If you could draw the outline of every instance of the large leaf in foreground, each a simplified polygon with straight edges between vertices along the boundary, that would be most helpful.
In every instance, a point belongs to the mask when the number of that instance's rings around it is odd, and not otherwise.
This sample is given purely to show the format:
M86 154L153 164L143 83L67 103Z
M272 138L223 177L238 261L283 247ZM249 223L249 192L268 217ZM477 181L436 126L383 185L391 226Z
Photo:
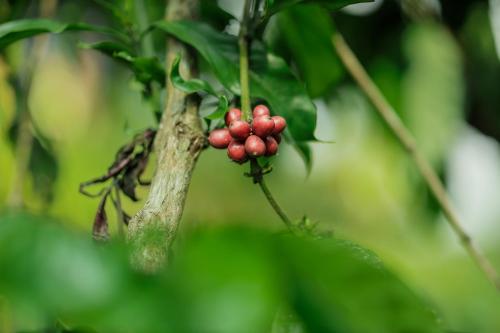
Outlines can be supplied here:
M293 320L298 321L311 333L328 332L398 333L409 332L430 333L441 332L429 307L396 277L385 269L373 254L352 244L332 239L318 241L274 234L261 230L237 227L202 230L186 235L168 269L155 275L142 275L132 270L126 257L127 251L111 244L106 247L98 246L85 237L81 237L43 219L26 216L0 217L0 294L8 299L12 311L17 317L15 331L51 331L40 329L59 318L67 325L89 327L102 332L237 332L260 333L269 331L279 309L291 309L296 315ZM152 238L162 237L155 233Z

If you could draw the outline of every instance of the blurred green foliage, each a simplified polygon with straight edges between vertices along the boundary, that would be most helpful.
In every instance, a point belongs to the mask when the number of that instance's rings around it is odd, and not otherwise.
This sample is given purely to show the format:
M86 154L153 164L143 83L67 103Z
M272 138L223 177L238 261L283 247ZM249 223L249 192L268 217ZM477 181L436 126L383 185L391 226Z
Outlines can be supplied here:
M88 238L66 231L52 221L27 215L7 215L0 220L0 267L4 268L0 277L0 294L4 296L3 319L13 319L9 324L16 331L39 331L58 321L68 327L90 327L102 332L261 332L270 331L279 308L288 309L298 317L306 332L441 332L435 316L427 305L383 267L374 254L349 242L330 239L316 241L265 232L245 227L218 228L210 230L200 229L186 237L177 249L177 255L166 271L150 277L129 269L126 247L116 242L105 247L95 245Z

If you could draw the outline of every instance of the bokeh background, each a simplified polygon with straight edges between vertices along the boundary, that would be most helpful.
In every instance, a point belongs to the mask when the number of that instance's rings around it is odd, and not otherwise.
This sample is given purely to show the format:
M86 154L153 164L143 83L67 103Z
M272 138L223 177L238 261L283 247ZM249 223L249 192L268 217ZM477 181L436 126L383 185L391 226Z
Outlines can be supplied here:
M299 155L289 146L283 145L273 171L267 178L271 190L288 213L298 220L304 215L319 224L318 228L358 243L378 254L384 263L420 294L436 306L450 331L471 332L500 332L500 298L461 247L410 160L361 92L345 72L331 47L315 41L317 30L327 34L332 27L320 20L310 21L317 7L298 7L277 16L266 31L266 40L275 52L293 61L293 69L305 81L318 109L317 136L326 143L312 143L313 168L308 174ZM445 183L466 229L500 271L500 145L500 1L406 0L377 2L352 6L333 15L336 25L411 131ZM98 202L78 193L79 183L104 173L118 149L139 131L156 125L149 103L142 100L139 89L130 72L97 52L76 48L78 41L97 39L91 33L38 37L28 48L26 42L19 42L8 48L0 60L0 211L17 209L57 218L69 227L89 234ZM246 223L279 230L283 227L258 188L244 174L246 168L229 162L224 152L207 149L200 157L189 192L180 237L188 230L203 225ZM93 1L46 1L47 13L26 12L28 16L51 16L63 21L81 21L114 24ZM31 82L26 88L29 117L23 118L17 111L23 101L16 98L14 82ZM224 0L219 5L238 16L240 3ZM163 4L158 0L149 9L151 18L161 18ZM28 144L19 148L22 137L12 128L22 128L23 124L28 127ZM132 214L142 207L143 200L136 203L124 200L125 210ZM18 157L27 146L34 156L24 167ZM0 1L0 16L6 17L13 4ZM140 199L147 198L145 187L139 191ZM226 29L234 32L234 21ZM111 222L117 218L109 211ZM116 233L116 223L110 227Z

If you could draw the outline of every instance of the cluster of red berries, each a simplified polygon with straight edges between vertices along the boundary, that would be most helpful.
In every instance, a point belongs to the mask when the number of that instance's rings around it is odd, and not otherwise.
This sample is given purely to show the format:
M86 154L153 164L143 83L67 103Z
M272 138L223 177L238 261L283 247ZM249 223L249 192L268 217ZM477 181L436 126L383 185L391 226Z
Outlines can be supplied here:
M243 114L240 109L234 108L230 109L225 116L226 128L212 130L209 136L209 144L215 148L222 149L227 148L228 157L232 160L238 163L245 163L250 158L254 158L262 156L272 156L276 154L278 150L278 146L281 141L281 133L286 127L286 120L280 116L270 116L270 110L264 105L257 105L253 110L253 121L250 123L241 119Z

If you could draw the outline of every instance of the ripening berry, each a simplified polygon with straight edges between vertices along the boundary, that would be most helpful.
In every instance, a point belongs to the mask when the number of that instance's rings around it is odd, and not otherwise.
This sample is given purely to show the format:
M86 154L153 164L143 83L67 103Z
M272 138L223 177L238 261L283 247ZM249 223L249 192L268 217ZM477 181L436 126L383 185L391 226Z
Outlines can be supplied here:
M270 112L268 108L264 105L261 104L256 106L255 107L253 110L253 117L256 118L262 116L270 116Z
M245 149L245 145L242 141L233 140L229 145L227 151L228 157L232 160L236 162L241 164L247 161L248 160L248 156Z
M272 134L272 137L276 140L278 144L280 144L282 139L281 134Z
M286 128L287 124L285 118L284 118L280 116L273 116L272 119L274 122L274 129L272 133L274 134L278 134L280 133Z
M216 129L211 132L208 139L211 146L218 149L222 149L227 148L232 139L232 137L229 131L229 129L225 128L221 129Z
M278 143L274 137L272 136L268 136L266 139L265 143L266 145L266 156L272 156L276 154L278 150Z
M235 139L243 141L248 137L250 136L251 130L250 124L248 122L240 120L235 120L229 125L229 129L231 136Z
M264 138L272 134L273 131L275 126L274 122L272 118L268 116L262 116L254 118L252 126L253 128L253 133L258 136L262 138Z
M227 125L228 127L231 123L232 122L236 120L240 120L242 116L242 113L240 109L236 108L232 108L226 113L225 118L226 127Z
M250 157L257 157L262 156L265 154L266 150L266 145L263 140L259 137L255 135L251 135L246 139L245 144L245 149L247 153Z

